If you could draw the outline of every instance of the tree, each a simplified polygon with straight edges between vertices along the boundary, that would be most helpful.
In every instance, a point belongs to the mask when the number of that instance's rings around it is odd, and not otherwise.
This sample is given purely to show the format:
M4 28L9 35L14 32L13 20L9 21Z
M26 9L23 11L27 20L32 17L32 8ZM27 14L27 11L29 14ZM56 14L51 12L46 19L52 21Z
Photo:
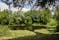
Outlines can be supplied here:
M41 7L45 7L46 4L52 5L51 4L55 3L55 0L37 0L37 6L40 6L41 4Z
M51 14L49 10L50 9L42 9L42 11L37 10L39 11L35 10L31 10L25 13L25 16L27 16L31 17L32 23L37 23L44 24L48 24L46 23L50 20L47 20L51 18Z
M18 7L18 10L20 8L19 12L20 11L21 11L25 4L26 0L13 0L13 3L14 7Z
M58 31L59 33L59 6L57 6L56 9L55 14L55 18L57 22L56 31Z
M8 25L9 24L9 20L7 19L9 18L8 15L9 15L8 12L10 11L7 10L3 10L5 11L0 12L0 24L3 24Z
M21 11L23 7L25 6L26 4L27 6L30 5L31 8L42 6L41 7L45 7L46 4L51 5L52 4L53 5L55 3L55 0L14 0L12 2L10 2L10 0L2 0L3 2L6 3L7 5L9 5L9 8L11 3L13 3L14 7L18 7L18 9L20 8ZM27 4L29 4L27 5ZM27 4L26 3L27 3Z

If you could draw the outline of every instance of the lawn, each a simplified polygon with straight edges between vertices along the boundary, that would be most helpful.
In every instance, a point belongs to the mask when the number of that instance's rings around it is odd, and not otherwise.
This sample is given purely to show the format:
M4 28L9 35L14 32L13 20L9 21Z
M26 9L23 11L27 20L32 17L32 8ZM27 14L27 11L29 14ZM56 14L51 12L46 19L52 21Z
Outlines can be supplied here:
M38 29L34 31L37 32L45 34L52 34L46 29Z
M36 33L26 30L10 30L9 29L10 33L3 36L0 36L0 39L1 40L1 38L4 39L10 39L19 37L30 36L34 36L35 34Z
M27 37L29 36L32 37L32 36L36 38L37 35L38 37L43 37L48 35L51 35L51 34L59 34L57 31L56 33L53 32L50 32L47 29L35 29L34 31L29 31L29 30L10 30L10 29L9 30L7 26L0 26L0 29L1 29L0 32L1 32L2 29L2 33L0 33L0 35L2 34L2 36L0 36L0 40L2 40L2 39L13 39L13 38L18 38L18 37ZM3 28L3 27L5 27ZM38 34L40 34L38 35ZM7 29L6 28L7 28ZM6 30L5 30L6 29Z

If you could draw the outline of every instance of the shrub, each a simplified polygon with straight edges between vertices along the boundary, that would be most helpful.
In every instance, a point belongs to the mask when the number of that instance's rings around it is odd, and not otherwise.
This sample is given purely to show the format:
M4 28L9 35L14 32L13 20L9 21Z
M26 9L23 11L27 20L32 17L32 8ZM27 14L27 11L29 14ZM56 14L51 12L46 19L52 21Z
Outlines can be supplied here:
M32 25L32 20L30 16L26 16L25 19L25 24L28 26Z
M42 9L42 11L38 10L31 10L25 13L25 16L30 16L32 20L32 23L38 23L43 24L47 24L49 20L51 15L49 9Z
M5 25L3 24L7 25L8 24L9 12L8 10L3 10L5 11L1 11L0 14L0 24L2 24Z
M52 19L50 19L50 20L47 24L47 25L54 26L55 26L56 28L57 24L56 20Z
M8 25L9 24L8 20L4 19L1 21L2 26L3 25Z
M25 16L27 16L31 17L32 23L39 23L39 15L38 11L34 10L31 10L27 12L26 11Z
M27 29L32 30L32 20L30 16L26 16L25 19L24 23L25 23L26 28L29 28Z

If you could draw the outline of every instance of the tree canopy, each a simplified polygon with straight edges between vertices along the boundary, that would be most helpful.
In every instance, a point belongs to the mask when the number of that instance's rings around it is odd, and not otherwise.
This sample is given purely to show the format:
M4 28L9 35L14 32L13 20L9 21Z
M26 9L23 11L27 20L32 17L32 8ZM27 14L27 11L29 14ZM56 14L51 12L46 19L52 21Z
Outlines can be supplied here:
M19 7L20 8L20 7L23 8L26 4L27 6L30 5L30 7L34 8L34 7L39 7L40 5L41 7L45 7L47 3L48 5L53 5L55 3L55 0L12 0L12 1L11 0L0 0L10 6L10 4L13 4L14 7ZM27 4L29 4L27 5Z

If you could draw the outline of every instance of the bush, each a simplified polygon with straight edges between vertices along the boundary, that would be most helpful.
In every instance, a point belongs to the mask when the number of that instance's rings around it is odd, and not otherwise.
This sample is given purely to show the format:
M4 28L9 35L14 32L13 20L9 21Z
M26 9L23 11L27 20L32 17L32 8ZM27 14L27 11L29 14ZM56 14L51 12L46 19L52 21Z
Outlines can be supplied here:
M31 10L27 12L26 11L25 16L27 16L31 17L32 23L39 23L39 12L35 10Z
M32 25L32 20L30 16L26 16L25 19L25 25L30 26Z
M48 27L47 26L48 31L53 32L57 31L56 30L57 23L55 19L50 19L49 23L47 23Z
M48 24L47 22L47 25L54 26L55 26L56 28L57 24L56 20L52 19L51 18Z
M25 21L24 21L26 28L24 29L28 28L26 29L32 30L32 20L30 16L25 16Z
M25 16L30 16L32 20L32 23L38 23L43 24L47 24L49 20L51 15L49 9L42 9L42 11L37 10L39 11L33 10L31 10L25 13Z
M5 11L0 12L0 24L7 25L8 23L9 13L8 12L10 11L6 10L3 10Z
M40 11L40 17L39 15L40 21L40 23L46 25L49 21L51 17L51 14L49 9L42 9L42 11Z

